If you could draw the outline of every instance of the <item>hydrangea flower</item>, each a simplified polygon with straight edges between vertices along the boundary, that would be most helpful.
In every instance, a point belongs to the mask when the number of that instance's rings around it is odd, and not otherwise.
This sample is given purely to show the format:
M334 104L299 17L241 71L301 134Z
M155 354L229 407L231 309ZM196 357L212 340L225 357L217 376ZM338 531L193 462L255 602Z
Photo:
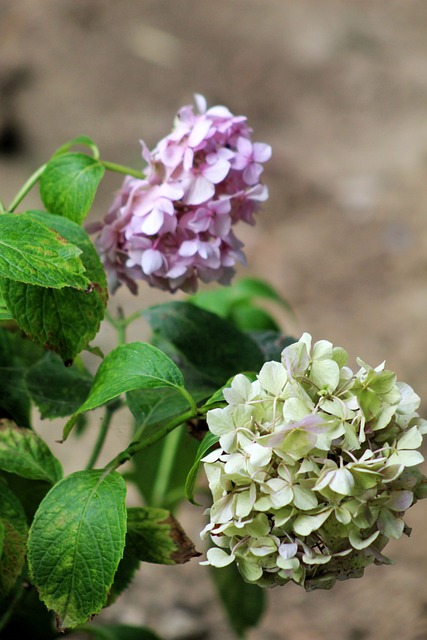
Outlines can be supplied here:
M135 293L137 288L136 281L143 280L156 287L172 291L179 289L195 292L199 280L205 282L216 281L228 285L233 275L236 262L245 263L241 241L234 235L232 227L241 220L250 224L254 223L253 215L268 197L267 187L260 182L264 163L271 157L271 147L263 143L252 142L250 129L244 116L234 116L224 105L207 108L205 99L197 94L198 113L194 113L193 106L184 106L177 114L173 131L159 142L151 152L142 142L143 156L147 163L145 179L126 177L103 223L92 229L100 232L95 243L107 272L112 292L123 282Z
M208 550L206 564L222 567L235 562L245 580L264 586L273 586L292 581L308 589L332 587L336 580L362 576L365 566L391 562L381 553L388 541L410 533L403 519L404 513L417 499L426 496L427 481L415 466L424 461L419 449L427 429L427 422L416 413L420 400L409 385L397 381L394 373L385 369L383 364L374 369L358 359L359 370L354 373L347 365L347 353L324 339L312 345L312 337L305 332L299 341L284 349L280 362L266 362L254 382L240 373L222 393L228 405L208 411L207 420L210 431L219 437L219 446L203 459L213 499L209 522L201 534L203 538L210 536L216 546Z

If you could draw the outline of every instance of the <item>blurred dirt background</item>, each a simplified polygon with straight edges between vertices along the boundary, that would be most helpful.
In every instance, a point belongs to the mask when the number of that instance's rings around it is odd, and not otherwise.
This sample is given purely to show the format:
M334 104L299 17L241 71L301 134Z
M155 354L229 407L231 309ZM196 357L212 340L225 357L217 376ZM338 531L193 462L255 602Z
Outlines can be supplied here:
M427 185L427 2L419 0L123 0L0 0L0 197L7 203L32 171L64 142L84 132L98 142L102 158L141 167L139 138L151 146L170 130L174 112L197 92L204 94L210 105L224 103L235 113L246 114L258 140L273 145L273 158L264 173L271 195L255 226L239 230L246 246L249 267L240 273L266 278L290 301L298 320L283 319L287 330L295 335L308 330L316 339L327 338L375 366L383 360L424 397L423 416L427 414ZM293 585L271 591L270 605L259 629L249 632L249 640L422 640L427 638L427 504L419 504L409 511L408 524L413 527L412 537L389 545L389 554L397 560L395 567L369 567L364 578L339 584L333 591L307 594ZM194 561L179 568L144 566L130 591L101 616L106 620L152 625L165 640L203 639L228 640L232 638L204 568ZM40 426L69 472L81 467L81 444L64 449L55 443L61 427L51 422ZM121 290L111 302L112 311L120 304L130 311L168 298L142 285L138 299ZM122 179L111 174L102 185L92 217L102 217ZM197 509L184 508L181 519L196 542L203 518ZM124 447L125 415L108 442L110 453ZM104 349L114 346L112 333L105 329L97 341ZM145 339L147 327L134 324L131 339ZM26 200L27 207L39 205L36 194Z

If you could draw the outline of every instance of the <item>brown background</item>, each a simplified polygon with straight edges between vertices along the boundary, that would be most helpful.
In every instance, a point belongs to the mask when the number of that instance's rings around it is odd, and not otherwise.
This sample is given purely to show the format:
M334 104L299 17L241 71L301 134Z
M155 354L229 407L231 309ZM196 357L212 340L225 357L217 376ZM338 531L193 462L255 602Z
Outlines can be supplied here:
M96 139L103 158L140 167L140 137L151 146L170 130L172 118L179 106L191 102L194 91L205 94L210 104L225 103L235 113L247 115L257 140L271 143L274 155L264 174L272 195L255 227L241 228L250 266L240 273L267 278L290 301L298 320L282 317L288 331L297 335L306 329L317 338L327 338L375 366L383 360L423 396L423 415L427 414L427 276L426 178L427 174L427 4L422 0L118 0L0 0L0 196L7 204L30 173L65 141L83 133ZM427 566L426 541L427 505L421 503L409 511L408 522L414 529L412 537L390 544L389 554L398 560L394 567L368 568L365 578L340 584L332 591L307 594L294 585L271 591L271 606L259 630L249 633L250 640L421 640L427 637ZM204 570L195 561L181 568L144 567L132 590L103 616L137 624L150 623L167 639L206 638L226 640L231 637ZM82 466L81 443L62 448L54 442L61 430L59 422L39 425L69 472ZM136 299L123 290L111 302L112 311L121 303L129 311L168 298L144 286ZM97 197L93 217L102 217L121 178L109 175ZM128 421L124 414L114 427L106 455L122 447ZM181 517L196 540L203 518L196 509L185 508ZM113 335L106 328L97 342L105 349L113 347ZM142 323L133 326L130 338L144 339L148 329ZM39 206L36 195L27 198L27 206Z

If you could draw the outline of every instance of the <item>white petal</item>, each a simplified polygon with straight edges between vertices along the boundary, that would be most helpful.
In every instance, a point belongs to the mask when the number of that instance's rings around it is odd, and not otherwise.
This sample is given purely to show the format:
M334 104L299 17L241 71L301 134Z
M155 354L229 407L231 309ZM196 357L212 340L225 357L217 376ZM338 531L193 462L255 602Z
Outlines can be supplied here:
M272 361L270 362L266 362L261 369L258 378L259 382L264 389L275 396L279 396L281 393L288 379L286 371L283 365L278 362Z
M221 549L217 548L210 548L207 552L208 563L213 566L219 568L227 566L234 561L234 554L229 555Z

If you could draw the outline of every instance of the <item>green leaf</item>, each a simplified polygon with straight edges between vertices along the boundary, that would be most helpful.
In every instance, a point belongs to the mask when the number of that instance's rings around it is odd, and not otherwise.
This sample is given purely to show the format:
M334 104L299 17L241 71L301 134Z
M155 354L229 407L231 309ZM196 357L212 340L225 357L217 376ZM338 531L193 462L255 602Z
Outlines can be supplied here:
M128 406L135 419L136 425L140 426L144 425L144 432L148 431L151 427L170 420L182 414L188 407L188 401L183 396L180 390L174 387L169 388L147 389L135 389L128 392L126 396Z
M25 369L21 366L16 366L12 363L8 366L4 366L0 362L0 417L12 419L24 427L30 427L30 399L25 384ZM1 336L0 338L0 350L1 348Z
M114 603L121 594L128 588L140 566L140 560L127 551L125 546L124 554L119 563L118 568L115 574L113 583L109 591L107 601L105 606L107 607Z
M65 367L63 362L57 354L48 351L43 359L28 370L26 377L27 388L33 400L38 407L42 418L54 418L68 416L77 410L87 397L93 382L93 377L88 371L79 369L75 367Z
M154 334L150 342L170 357L178 366L183 376L185 382L185 386L197 403L198 402L204 400L212 394L216 390L218 385L208 378L208 376L203 374L170 342L158 334Z
M63 437L66 439L77 417L81 413L95 408L122 394L134 389L146 389L172 387L183 388L184 381L181 373L175 364L166 355L156 348L146 343L134 342L118 347L108 354L101 364L96 374L92 388L88 397L67 423L64 429Z
M192 558L200 555L178 522L168 510L150 507L128 508L126 550L141 561L153 563L170 565L186 563Z
M262 352L263 353L265 362L274 360L280 362L283 349L297 341L294 337L286 336L280 332L274 331L251 331L250 334L251 338L255 341Z
M29 429L19 427L9 420L0 420L0 469L32 480L42 480L55 485L62 477L62 469L59 461L55 458L46 444L35 432Z
M179 389L173 388L163 388L159 389L141 389L130 391L127 395L127 401L129 408L134 416L136 424L141 429L142 435L140 441L150 437L175 419L179 418L188 408L188 401ZM147 456L151 459L146 462L144 452L137 454L142 456L139 463L145 468L145 464L149 464L153 474L156 475L156 471L152 465L161 453L162 443L151 445ZM190 449L190 457L193 452L192 442L186 442L179 445L182 458L181 465L186 465L187 457L187 450ZM172 485L175 489L174 493L178 493L183 486L181 483L182 477L178 478L172 470ZM143 494L148 499L144 489ZM153 483L149 482L150 488ZM137 485L141 487L141 482Z
M236 289L240 297L245 295L251 298L260 298L273 301L279 304L290 313L292 313L290 305L269 283L257 278L247 277L237 282Z
M279 331L279 326L270 313L256 306L255 307L251 301L242 301L232 307L228 318L242 331L265 331L270 330L275 331Z
M106 475L104 470L91 470L73 473L55 485L40 504L30 530L28 544L28 565L31 579L48 609L54 610L57 616L59 629L72 628L83 623L91 616L99 612L105 603L124 549L126 529L126 510L125 506L126 486L122 477L116 471Z
M0 300L0 317L0 321L4 321L13 320L13 316L12 315L7 308L5 304L1 304L4 301Z
M230 287L221 287L210 290L198 292L189 298L189 301L198 307L226 319L234 302L236 294L235 286Z
M0 471L0 477L4 479L10 489L18 499L22 506L26 515L27 522L31 524L38 506L52 486L51 482L44 481L25 478L14 473L9 473L5 471Z
M92 636L98 640L161 640L159 636L149 629L144 627L140 627L128 625L114 624L109 624L108 626L92 625L85 625L82 631Z
M28 367L42 357L43 351L29 340L23 337L20 332L13 332L0 328L0 418L7 418L12 419L21 426L29 427L31 404L30 397L25 382L25 375Z
M0 480L0 522L4 531L2 551L0 559L0 598L6 596L13 588L22 570L24 564L27 534L27 525L24 511L20 503L4 482Z
M192 304L183 302L171 302L149 308L143 313L153 331L172 343L177 350L202 374L218 386L222 385L233 375L241 371L250 370L259 371L264 361L262 354L251 338L237 329L229 322Z
M269 284L262 280L248 277L241 280L229 287L200 292L193 296L190 301L200 307L231 321L241 330L278 330L278 325L270 313L254 305L254 299L262 299L277 303L292 316L294 315L288 302Z
M35 589L31 588L27 588L22 590L18 601L13 608L12 614L5 626L2 628L1 635L2 640L15 640L19 639L36 640L52 640L57 639L59 634L55 628L54 619L51 611L49 613L43 603L41 602ZM14 596L9 596L9 599L5 601L10 605L10 598Z
M75 356L86 347L99 330L100 323L104 316L108 293L105 273L97 253L86 232L78 225L67 219L44 212L34 212L30 215L34 220L43 222L74 243L82 251L81 258L91 285L87 291L79 291L69 288L59 290L42 288L7 280L0 281L0 287L9 309L24 332L34 341L59 354L65 362L71 363Z
M79 224L84 220L91 207L99 184L103 177L105 170L102 164L97 160L82 153L72 152L74 153L61 153L48 162L46 167L40 178L40 192L41 198L47 210L70 219Z
M194 459L198 444L196 440L188 432L186 426L180 426L178 431L173 432L135 455L132 462L133 469L129 477L137 486L146 504L174 509L185 496L185 481ZM149 425L142 435L141 441L148 436L155 430L161 430L163 422L156 424ZM173 444L173 456L171 461L169 455L171 440ZM167 463L167 477L162 466L165 459ZM162 486L159 492L159 480ZM153 482L154 477L157 481Z
M211 574L219 596L226 612L231 626L240 638L244 637L248 629L257 625L264 612L266 599L265 590L253 584L246 583L239 573L237 568L234 563L219 569L211 567Z
M81 249L63 237L53 229L27 212L22 214L4 214L0 216L0 277L28 284L59 289L66 287L74 287L81 290L87 288L89 282L84 273L84 266L80 258Z
M197 504L194 499L195 486L201 461L211 447L215 445L219 440L220 437L208 432L200 443L196 455L194 462L187 476L185 487L186 498L193 504Z

